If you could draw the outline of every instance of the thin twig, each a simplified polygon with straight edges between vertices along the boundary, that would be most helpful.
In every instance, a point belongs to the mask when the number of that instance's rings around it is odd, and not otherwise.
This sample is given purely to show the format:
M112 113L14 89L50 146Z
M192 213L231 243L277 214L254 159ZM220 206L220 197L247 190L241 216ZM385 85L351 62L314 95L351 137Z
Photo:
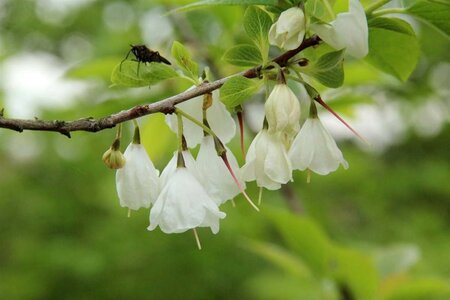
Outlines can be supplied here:
M20 132L25 130L44 131L58 132L70 138L73 131L78 131L97 132L105 129L112 128L123 122L136 119L143 116L156 113L172 114L175 110L175 105L204 94L209 93L221 87L226 81L235 76L243 76L249 78L257 78L261 71L262 65L237 74L214 81L210 83L203 83L195 88L151 104L139 105L99 119L95 119L91 117L71 121L55 120L48 121L36 119L32 120L24 119L5 118L0 112L0 128L10 129ZM314 35L310 38L304 40L302 44L296 49L288 51L274 59L273 61L282 67L288 65L288 60L306 48L320 44L320 38Z

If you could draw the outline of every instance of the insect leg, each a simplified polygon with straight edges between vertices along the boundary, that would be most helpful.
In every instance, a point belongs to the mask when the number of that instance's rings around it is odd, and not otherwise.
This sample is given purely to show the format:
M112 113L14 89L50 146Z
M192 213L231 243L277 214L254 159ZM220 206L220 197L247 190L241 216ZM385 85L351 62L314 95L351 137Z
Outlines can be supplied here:
M140 63L142 63L138 60L137 74L138 78L139 77Z
M132 50L130 49L127 54L125 58L121 61L119 69L120 72L121 70L122 64L124 61L128 59L129 55L130 54Z

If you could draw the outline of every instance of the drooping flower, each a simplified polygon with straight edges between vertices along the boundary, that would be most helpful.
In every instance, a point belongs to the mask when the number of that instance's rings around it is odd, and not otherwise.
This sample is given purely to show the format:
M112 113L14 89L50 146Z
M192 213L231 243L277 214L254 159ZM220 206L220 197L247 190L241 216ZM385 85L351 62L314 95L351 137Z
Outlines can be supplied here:
M290 50L297 48L302 42L304 38L306 29L306 21L304 13L302 9L298 7L293 7L283 12L282 12L279 18L271 27L269 33L269 40L270 44L275 45L283 49Z
M281 83L276 85L269 96L265 104L265 114L269 126L268 128L269 132L281 132L290 137L296 136L300 128L299 124L300 118L300 104L297 98L290 88L285 84Z
M327 130L323 125L317 116L311 117L306 120L297 136L294 140L289 151L289 157L292 163L292 167L295 169L304 170L308 169L320 175L326 175L338 168L341 163L346 170L348 167L348 163L343 157L342 153L337 146L335 141Z
M160 177L160 190L162 190L173 175L177 168L178 151L175 151L172 158L163 170ZM185 166L189 171L198 181L203 182L204 180L203 175L199 171L197 167L197 163L189 150L183 150L182 153L185 165Z
M177 167L168 180L151 210L150 215L150 225L147 230L152 230L159 226L162 231L166 233L179 233L199 227L210 227L215 235L219 230L219 219L223 219L226 215L218 209L217 205L210 197L196 177L185 167Z
M155 202L159 194L159 171L155 169L154 165L148 156L144 147L140 144L131 143L125 151L124 156L126 160L125 166L116 172L116 187L121 206L134 210L138 210L140 208L148 208L151 204Z
M242 178L246 181L251 181L256 180L258 186L273 190L279 189L281 185L286 183L292 179L292 167L289 159L280 133L269 133L264 127L257 135L250 146L246 158L246 164L241 168Z
M228 200L232 199L241 192L240 190L220 156L218 156L214 143L214 138L210 135L208 135L203 138L197 158L197 167L199 171L204 177L203 185L208 193L216 203L218 205L220 205ZM237 161L233 154L229 149L225 147L229 164L240 183L245 190L245 183L241 180L240 171Z
M344 13L339 13L334 21L329 24L318 24L320 23L311 24L311 29L325 42L335 49L341 49L346 48L346 52L355 57L356 58L364 58L368 53L368 27L365 12L363 7L359 0L349 0L349 11Z
M220 140L227 144L234 136L236 131L236 125L233 118L219 98L219 90L215 90L212 94L212 105L207 110L207 120L210 127L220 139ZM185 136L188 147L192 148L201 143L203 136L203 129L197 125L186 119L183 123L183 135ZM203 121L203 96L197 97L176 105L179 108L196 119L201 122ZM170 128L176 133L178 129L177 124L178 124L176 115L166 115L166 121Z

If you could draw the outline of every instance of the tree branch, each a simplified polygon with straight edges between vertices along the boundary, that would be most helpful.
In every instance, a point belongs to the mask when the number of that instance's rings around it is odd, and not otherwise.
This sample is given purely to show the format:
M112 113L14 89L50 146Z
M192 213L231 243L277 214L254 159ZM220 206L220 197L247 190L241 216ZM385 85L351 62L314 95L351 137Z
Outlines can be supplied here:
M204 94L209 93L221 87L230 78L236 76L244 76L248 78L255 78L259 76L262 66L260 66L237 74L214 81L210 83L203 83L195 88L151 104L139 105L127 110L122 111L99 119L95 119L90 117L72 121L54 120L48 121L36 119L34 120L7 118L3 117L3 111L0 111L0 128L5 128L21 132L25 130L44 131L58 132L70 138L73 131L78 131L97 132L106 129L115 127L117 124L151 114L159 112L160 113L169 114L173 113L175 109L175 105ZM274 59L273 61L283 67L287 65L288 60L306 48L320 44L320 38L314 35L310 38L304 40L298 48L288 51Z

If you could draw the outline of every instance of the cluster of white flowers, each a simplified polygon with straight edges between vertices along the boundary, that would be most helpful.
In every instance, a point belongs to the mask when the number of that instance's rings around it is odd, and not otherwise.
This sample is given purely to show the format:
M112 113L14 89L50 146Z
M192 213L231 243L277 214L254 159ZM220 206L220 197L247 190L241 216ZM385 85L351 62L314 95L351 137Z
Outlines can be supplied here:
M169 127L180 134L180 150L176 152L160 175L154 166L140 140L139 128L137 124L133 140L125 151L120 165L111 165L105 154L104 160L108 166L118 169L116 175L116 186L121 206L133 210L151 207L149 231L159 226L164 233L179 233L199 227L210 227L213 233L217 233L219 229L219 220L224 218L226 214L219 210L219 206L243 192L248 199L245 193L245 183L241 178L241 172L237 161L233 154L223 143L227 143L234 137L236 130L236 123L222 102L218 98L218 90L212 94L208 94L177 105L177 114L167 115L166 120ZM106 152L110 157L112 151L115 156L120 156L116 139L114 146ZM199 143L200 147L197 157L193 157L189 149L197 146ZM205 125L201 126L204 122L212 132L205 132ZM182 120L181 114L186 117Z
M276 23L271 28L269 34L269 41L271 44L287 50L291 50L297 48L301 43L308 29L315 33L326 43L337 50L345 48L347 53L356 58L362 58L368 54L368 26L364 9L359 0L349 0L349 12L339 13L333 21L329 23L321 23L317 22L309 25L302 9L298 7L291 8L283 12Z
M293 170L308 170L324 176L341 166L348 169L348 164L330 134L322 124L318 117L315 103L311 99L309 118L300 126L300 104L298 98L285 82L284 71L280 69L278 81L265 103L265 117L263 126L252 142L247 153L245 164L240 168L234 155L225 145L235 136L236 123L218 96L218 90L176 105L175 113L166 116L166 123L179 136L179 148L160 175L140 143L139 128L136 123L136 129L133 141L127 148L123 156L118 149L120 145L120 129L114 143L104 156L105 163L112 168L118 169L116 175L116 184L121 206L133 210L151 207L149 231L159 226L164 233L179 233L193 229L198 239L195 229L199 227L210 227L214 234L219 231L219 221L226 216L218 207L242 193L254 208L258 209L245 192L246 182L255 181L258 187L275 190L292 180ZM331 24L314 24L310 26L324 41L336 48L346 48L349 54L360 57L366 54L367 26L361 4L356 0L350 0L350 11L339 15ZM295 7L284 11L270 29L269 36L270 43L286 49L294 49L300 45L305 36L308 22L301 8ZM200 144L199 151L195 159L189 150ZM343 27L352 29L352 33L344 32Z
M258 186L271 190L279 189L282 185L292 180L292 170L310 170L321 175L325 175L337 169L341 163L347 169L348 165L334 140L318 118L315 104L311 101L311 114L300 129L300 105L298 99L289 87L285 83L280 83L275 86L265 104L265 121L262 129L257 135L250 146L242 171L243 177L246 181L256 180Z
M234 155L222 142L229 142L235 134L236 128L235 122L226 108L218 98L218 91L206 96L196 98L178 105L177 115L168 115L166 119L168 125L175 131L182 129L181 148L174 155L160 175L140 142L139 127L136 127L133 141L124 152L122 167L116 171L116 186L121 206L133 210L151 207L149 231L159 226L164 233L179 233L199 227L210 227L213 233L219 232L219 220L224 218L226 214L219 210L219 206L232 199L245 189L245 181L256 181L258 187L275 190L292 179L292 171L296 169L303 170L307 169L323 175L337 169L340 163L347 169L348 166L336 144L317 117L317 113L313 113L300 130L300 105L296 96L286 84L280 83L275 86L265 105L266 119L264 128L258 133L251 144L246 157L246 162L241 170ZM201 144L197 157L193 157L189 149ZM205 132L205 127L213 129L211 133Z

